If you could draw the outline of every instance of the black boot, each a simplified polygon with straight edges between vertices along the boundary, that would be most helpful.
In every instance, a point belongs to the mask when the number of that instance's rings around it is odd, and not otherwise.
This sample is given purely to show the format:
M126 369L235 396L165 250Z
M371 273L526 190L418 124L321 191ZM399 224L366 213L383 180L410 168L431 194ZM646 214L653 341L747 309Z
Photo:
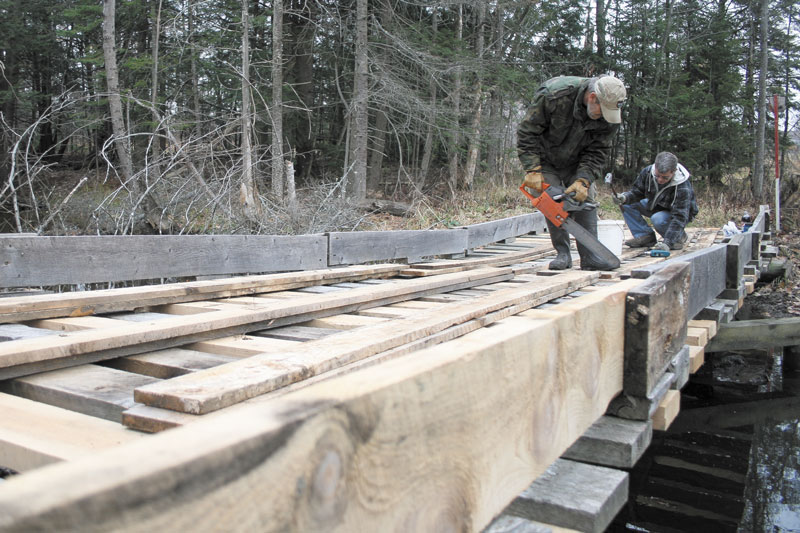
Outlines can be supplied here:
M557 250L557 255L555 259L549 263L548 269L552 270L564 270L572 267L572 259L570 249L570 240L569 233L565 230L554 225L548 219L547 223L552 245Z

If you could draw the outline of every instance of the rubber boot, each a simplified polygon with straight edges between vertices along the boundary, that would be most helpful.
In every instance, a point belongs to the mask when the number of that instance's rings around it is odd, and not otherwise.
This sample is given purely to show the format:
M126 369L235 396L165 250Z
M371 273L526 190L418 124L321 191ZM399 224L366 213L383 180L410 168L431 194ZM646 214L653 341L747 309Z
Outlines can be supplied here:
M570 249L570 240L569 233L565 230L554 225L547 219L548 232L549 230L552 245L557 250L557 255L555 259L549 263L549 270L564 270L572 267L572 259Z
M577 242L577 247L581 262L581 270L590 270L609 271L619 267L619 263L613 264L602 258L597 256L579 242ZM592 210L573 212L570 216L596 238L597 236L597 214L596 209L590 209Z

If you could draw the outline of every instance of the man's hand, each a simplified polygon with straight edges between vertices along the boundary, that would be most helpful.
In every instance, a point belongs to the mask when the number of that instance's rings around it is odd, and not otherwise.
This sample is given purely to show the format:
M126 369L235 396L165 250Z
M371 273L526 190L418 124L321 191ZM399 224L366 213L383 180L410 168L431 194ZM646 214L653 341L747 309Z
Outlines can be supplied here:
M543 176L541 172L541 166L540 166L528 171L524 178L523 185L537 193L541 193L543 188Z
M626 200L626 195L623 193L619 193L617 194L612 194L612 199L615 204L620 206L625 204Z
M670 251L670 247L664 242L662 241L658 243L651 249L656 250Z
M590 185L586 179L582 178L578 178L563 192L568 195L574 192L574 200L580 203L584 202L587 199Z

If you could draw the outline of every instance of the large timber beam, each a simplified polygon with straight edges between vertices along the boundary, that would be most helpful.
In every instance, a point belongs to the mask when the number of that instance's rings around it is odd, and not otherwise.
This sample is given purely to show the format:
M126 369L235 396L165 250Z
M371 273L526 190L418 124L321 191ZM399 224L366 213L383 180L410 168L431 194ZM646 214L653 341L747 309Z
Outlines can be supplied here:
M736 350L761 349L772 347L793 346L800 345L800 317L795 317L760 319L742 321L736 321L720 325L716 334L705 347L705 352L712 352Z
M0 531L61 530L100 531L226 530L293 531L480 530L539 475L604 412L609 401L622 389L622 339L627 281L541 311L533 310L501 321L456 340L308 387L232 414L178 428L82 459L35 471L0 484Z
M626 308L625 349L625 393L632 396L647 397L654 391L675 356L683 346L687 327L687 306L690 296L690 265L682 262L676 262L654 271L645 282L628 292Z

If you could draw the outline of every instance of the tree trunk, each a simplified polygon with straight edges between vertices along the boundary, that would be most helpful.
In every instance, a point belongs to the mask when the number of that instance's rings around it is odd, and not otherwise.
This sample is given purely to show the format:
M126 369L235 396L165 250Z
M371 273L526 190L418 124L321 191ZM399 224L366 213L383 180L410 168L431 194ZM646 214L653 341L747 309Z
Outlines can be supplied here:
M249 78L250 74L249 49L249 23L248 0L242 0L242 67L241 90L242 95L241 126L242 174L242 179L240 187L240 199L246 216L252 220L259 220L261 213L261 205L258 196L254 174L251 137L252 114L251 109L251 91Z
M427 121L427 129L419 173L416 183L417 188L422 192L428 175L433 148L433 144L434 128L436 120L437 100L437 83L432 75L429 83L430 91L430 116L426 117ZM433 6L432 21L432 31L433 37L435 40L438 30L438 9Z
M353 201L358 202L366 198L366 184L368 128L368 60L367 50L368 38L368 0L357 0L354 87L351 109L352 118L351 139L349 145L350 154L349 164L345 171L347 178L347 197Z
M159 62L160 21L162 6L162 0L158 0L157 9L154 5L151 15L153 27L152 28L153 33L151 41L151 49L152 61L151 74L152 82L150 103L154 126L153 129L154 138L151 144L153 155L152 160L158 176L160 176L160 167L161 141L157 136L159 128L160 115L157 109L159 80L158 76Z
M283 83L283 26L282 22L283 16L283 0L273 0L273 15L272 42L273 46L272 69L272 111L271 116L273 128L272 139L272 191L277 201L282 202L284 191L283 135L283 99L282 95Z
M754 197L757 202L761 202L763 195L764 171L765 143L766 111L768 64L769 49L768 44L768 25L769 19L768 0L761 0L760 22L761 26L761 56L759 78L758 105L758 127L756 145L756 151L752 187Z
M453 97L453 138L451 150L449 169L449 185L451 193L454 195L459 179L458 173L460 150L460 109L462 77L462 70L460 64L455 67ZM463 38L463 5L458 3L457 10L456 42L460 44Z
M480 150L481 119L483 106L482 77L482 64L484 52L484 43L485 3L480 3L478 10L476 54L479 65L477 71L476 89L474 97L475 105L473 120L469 132L469 146L467 154L467 162L465 171L464 187L470 191L473 187Z
M133 164L129 149L130 145L126 142L127 134L123 114L119 83L119 77L116 56L115 17L115 0L103 0L103 48L107 86L109 97L109 110L111 119L115 150L119 159L122 178L124 185L132 194L135 205L142 204L146 219L153 228L162 229L157 206L148 191L144 190L138 180L133 178Z

